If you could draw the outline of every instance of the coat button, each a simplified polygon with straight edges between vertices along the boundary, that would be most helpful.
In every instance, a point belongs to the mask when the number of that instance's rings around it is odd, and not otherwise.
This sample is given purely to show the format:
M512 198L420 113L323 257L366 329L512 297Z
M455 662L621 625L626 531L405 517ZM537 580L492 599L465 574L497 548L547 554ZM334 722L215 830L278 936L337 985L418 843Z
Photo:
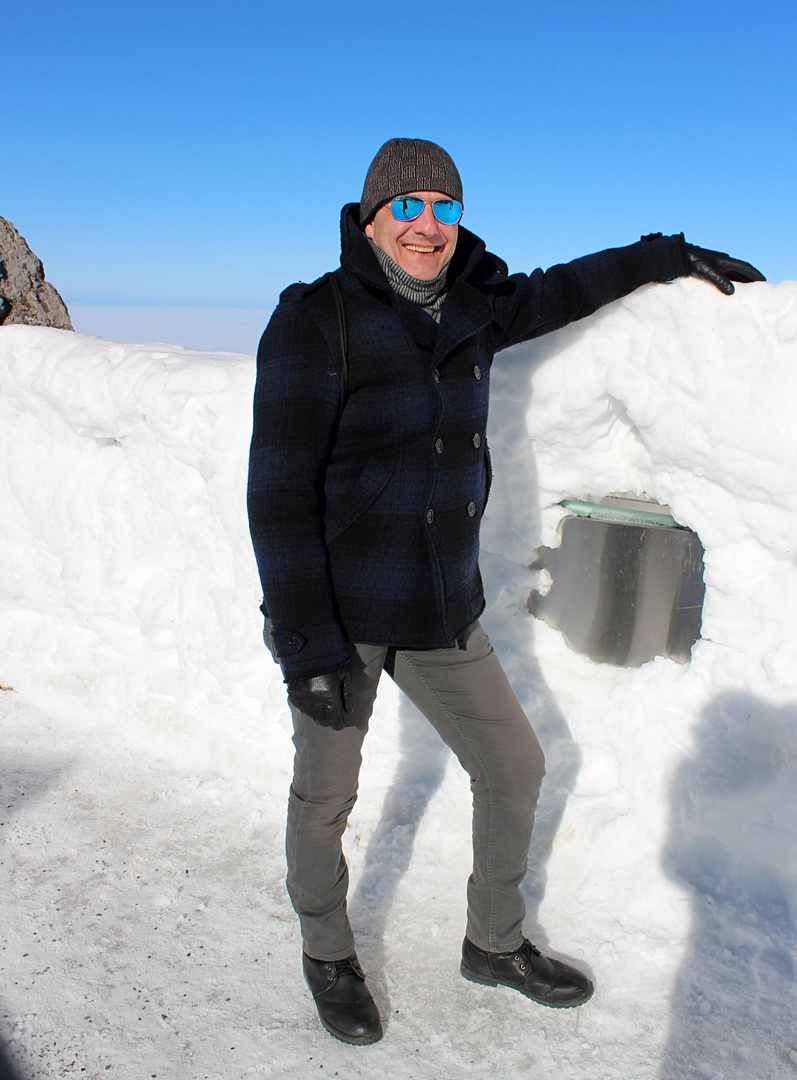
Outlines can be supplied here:
M474 447L479 448L481 444L481 438L479 433L474 433L472 440Z
M482 375L480 367L477 365L475 365L473 371L474 375L477 380L480 380Z
M443 452L443 442L441 438L437 438L435 441L434 446L437 453L440 454Z
M434 368L433 373L433 377L435 382L438 383L440 382L440 374L438 370Z
M429 525L434 521L434 512L431 508L426 511L426 520Z
M467 512L469 516L473 517L476 512L476 505L472 500L467 507Z

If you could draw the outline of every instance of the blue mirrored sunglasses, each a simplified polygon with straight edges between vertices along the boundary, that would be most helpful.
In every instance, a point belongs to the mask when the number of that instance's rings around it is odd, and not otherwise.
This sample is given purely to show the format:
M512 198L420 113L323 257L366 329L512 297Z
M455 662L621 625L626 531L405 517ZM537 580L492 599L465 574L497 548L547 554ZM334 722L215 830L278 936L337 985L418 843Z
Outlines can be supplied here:
M400 196L393 199L389 204L392 215L397 221L411 221L417 219L423 212L426 201L416 196ZM438 199L430 202L434 216L443 225L453 225L458 223L463 213L463 207L459 201L452 199Z

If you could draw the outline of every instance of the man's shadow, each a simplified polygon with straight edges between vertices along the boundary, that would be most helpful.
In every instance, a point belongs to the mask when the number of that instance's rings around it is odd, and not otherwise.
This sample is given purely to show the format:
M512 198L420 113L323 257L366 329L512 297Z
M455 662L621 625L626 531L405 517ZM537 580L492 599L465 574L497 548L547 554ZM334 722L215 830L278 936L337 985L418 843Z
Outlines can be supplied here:
M26 764L24 760L13 766L4 765L0 770L0 832L19 816L23 816L26 807L43 798L59 782L63 781L64 775L71 766L71 762ZM24 1051L18 1044L14 1057L6 1047L7 1034L13 1022L7 1011L5 1002L0 1002L3 1020L0 1030L0 1080L22 1080L29 1072L23 1069L19 1059ZM5 859L13 871L14 860L12 849Z
M504 352L493 369L493 400L500 398L501 434L498 453L493 452L494 483L515 483L522 488L522 501L511 491L508 500L522 509L517 520L507 522L503 516L490 523L486 514L482 529L481 562L488 608L482 620L518 698L538 736L546 756L546 776L542 787L529 858L529 870L522 887L527 907L525 931L538 945L547 946L546 932L539 926L538 912L545 895L548 859L581 764L581 754L534 655L534 620L525 607L535 577L527 566L513 562L524 541L504 555L506 529L525 532L525 561L533 562L532 538L539 535L539 490L526 419L531 400L531 375L537 366L561 347L558 333L538 342ZM350 908L356 931L363 939L364 952L381 1006L388 1000L382 976L386 960L385 931L397 889L411 862L415 837L430 801L442 785L451 752L412 704L402 697L399 709L399 756L393 780L384 798L380 819L371 839ZM521 477L511 462L501 460L502 452L513 455L523 443L524 470ZM567 335L579 335L582 330L568 327ZM507 567L514 580L507 586ZM511 607L511 618L506 618L506 603ZM508 498L502 497L500 505L505 508Z
M410 866L415 839L428 805L442 784L452 754L435 730L407 698L401 694L398 713L398 760L393 778L384 798L378 823L370 840L357 884L349 905L356 936L362 940L364 947L362 959L372 973L369 980L385 1016L391 1011L383 1006L390 1002L383 974L386 966L386 928L399 884Z
M534 654L534 629L531 615L523 615L532 624L524 635L522 650L516 646L510 662L510 681L544 750L546 762L546 774L541 788L528 860L528 870L521 888L527 906L523 932L543 951L550 952L556 943L549 940L547 928L539 922L539 911L545 897L547 882L547 867L569 798L575 787L582 761L582 754L557 703ZM508 655L501 641L494 632L491 636L499 656Z
M740 1078L793 1076L797 1062L797 983L795 979L797 900L797 705L778 708L746 693L727 693L707 707L698 730L694 755L682 765L673 783L671 831L663 866L682 888L686 882L692 895L692 923L682 966L675 983L671 1027L661 1074L662 1080L719 1076Z

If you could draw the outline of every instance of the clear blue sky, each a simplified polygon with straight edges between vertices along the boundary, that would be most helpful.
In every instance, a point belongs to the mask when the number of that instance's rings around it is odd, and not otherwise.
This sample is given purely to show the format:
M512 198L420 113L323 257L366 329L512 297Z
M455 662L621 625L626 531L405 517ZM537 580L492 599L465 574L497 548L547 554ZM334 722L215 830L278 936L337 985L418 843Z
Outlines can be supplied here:
M191 0L45 2L9 6L3 16L4 59L0 215L12 219L67 302L198 304L270 307L286 283L312 279L338 264L339 206L359 198L366 168L382 141L395 136L431 138L449 149L463 176L467 224L516 270L545 266L659 230L751 260L773 281L797 277L797 3L741 0L583 0L419 3L301 0L286 3Z

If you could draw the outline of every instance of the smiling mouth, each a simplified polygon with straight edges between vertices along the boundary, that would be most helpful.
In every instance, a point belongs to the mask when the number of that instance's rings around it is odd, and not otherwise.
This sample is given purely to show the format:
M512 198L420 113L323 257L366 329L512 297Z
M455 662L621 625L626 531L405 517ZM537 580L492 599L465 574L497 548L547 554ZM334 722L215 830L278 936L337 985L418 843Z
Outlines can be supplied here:
M423 246L419 245L405 244L404 246L406 250L421 253L429 254L439 250L441 246Z

